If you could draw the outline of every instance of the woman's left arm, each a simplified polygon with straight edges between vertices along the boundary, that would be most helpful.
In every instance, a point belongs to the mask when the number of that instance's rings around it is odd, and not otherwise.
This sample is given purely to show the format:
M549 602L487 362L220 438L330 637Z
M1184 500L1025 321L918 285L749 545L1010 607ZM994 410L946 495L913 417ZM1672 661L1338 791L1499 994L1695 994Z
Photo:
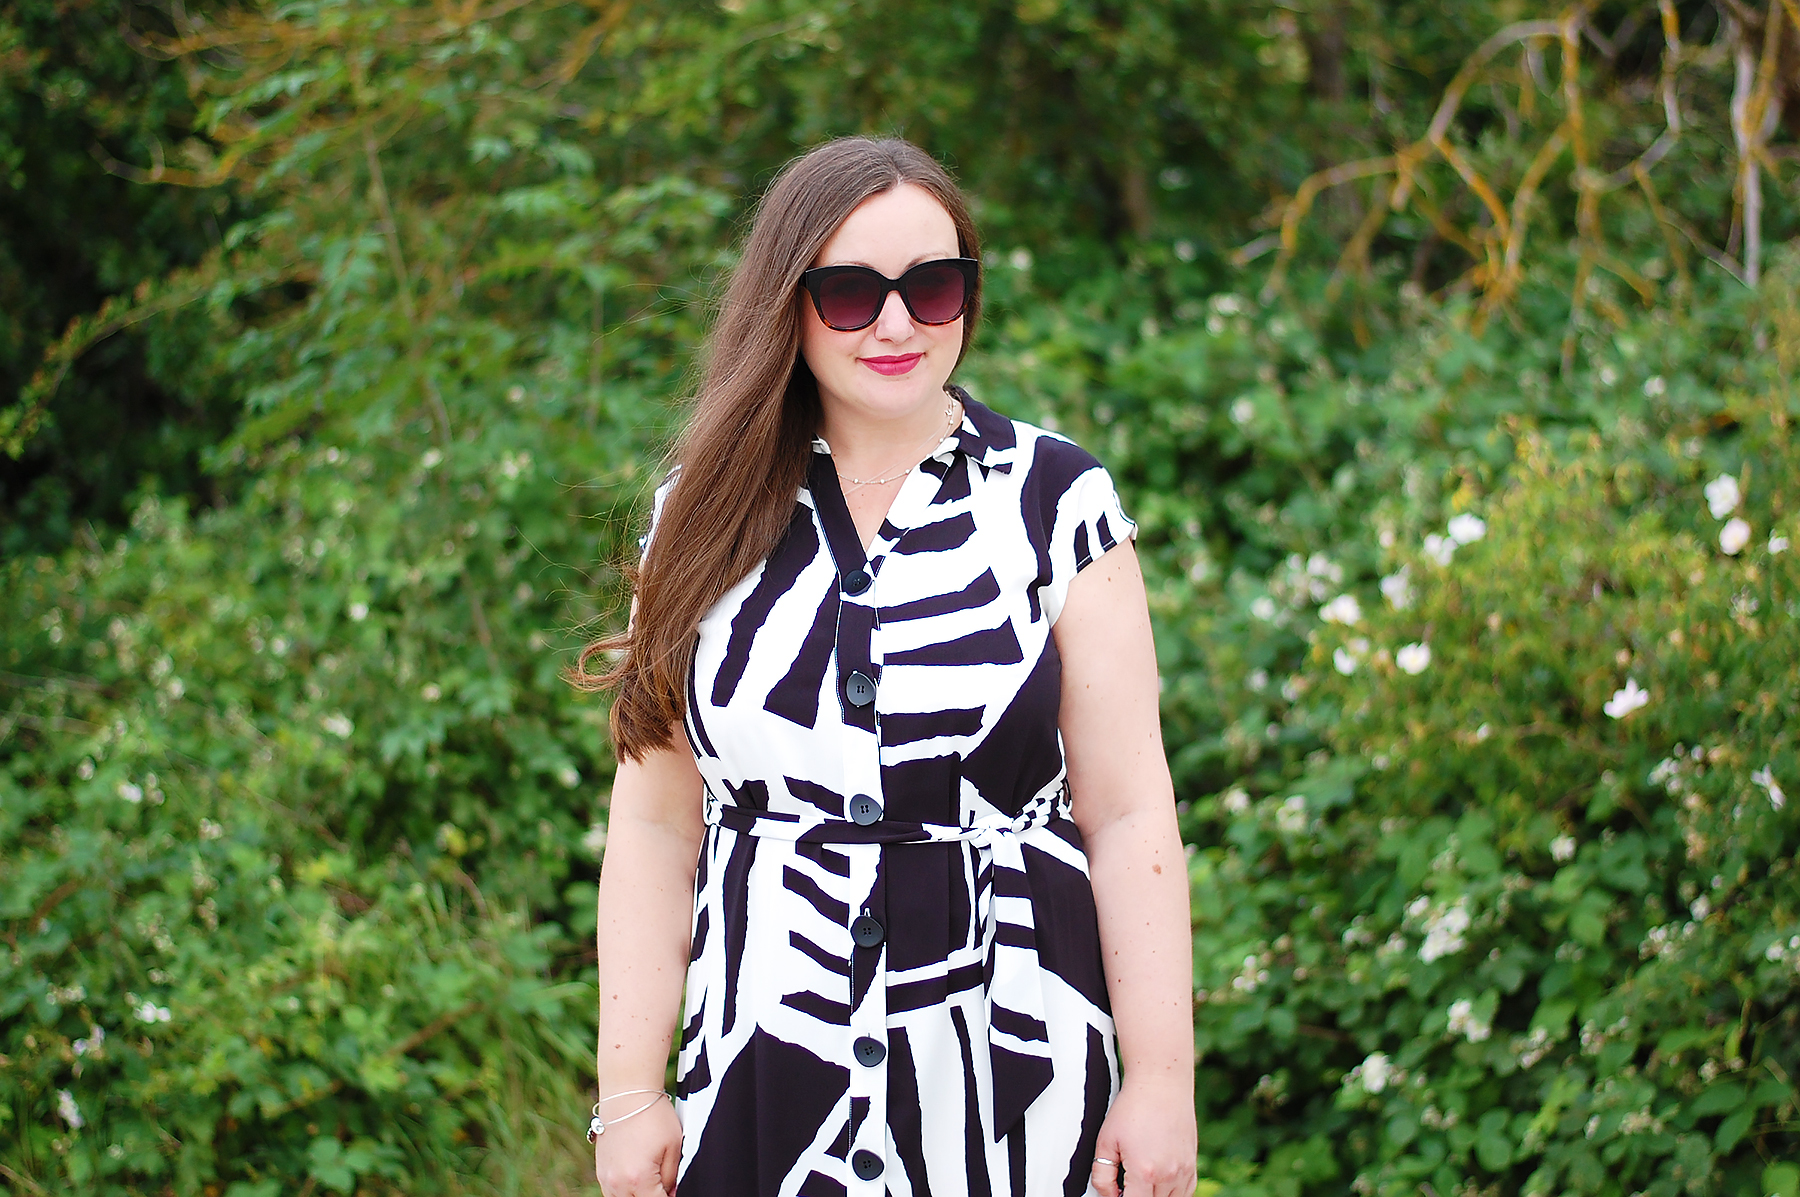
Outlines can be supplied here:
M1060 721L1072 795L1072 816L1083 836L1097 909L1103 961L1119 1042L1123 1084L1099 1134L1095 1157L1122 1165L1131 1197L1188 1197L1196 1185L1191 940L1188 876L1159 725L1158 676L1143 579L1130 541L1119 544L1075 576L1053 633L1063 666ZM1097 1162L1090 1178L1103 1197L1118 1197L1118 1169Z

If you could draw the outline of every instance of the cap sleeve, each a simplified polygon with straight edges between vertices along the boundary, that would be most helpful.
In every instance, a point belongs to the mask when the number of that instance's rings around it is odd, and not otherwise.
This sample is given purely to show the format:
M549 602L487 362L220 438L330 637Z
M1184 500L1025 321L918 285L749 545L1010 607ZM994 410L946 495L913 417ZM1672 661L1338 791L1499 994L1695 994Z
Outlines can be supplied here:
M1074 576L1121 542L1134 539L1138 527L1126 514L1110 474L1098 461L1075 445L1065 442L1053 451L1063 469L1056 472L1069 479L1055 498L1049 533L1051 582L1042 592L1043 607L1052 625L1060 615Z

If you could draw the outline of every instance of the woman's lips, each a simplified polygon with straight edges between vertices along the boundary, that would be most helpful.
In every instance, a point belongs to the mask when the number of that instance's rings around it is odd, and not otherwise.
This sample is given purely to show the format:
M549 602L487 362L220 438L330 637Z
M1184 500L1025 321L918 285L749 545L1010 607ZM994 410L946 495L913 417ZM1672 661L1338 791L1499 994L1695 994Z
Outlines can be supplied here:
M923 355L918 353L895 356L866 357L858 359L865 365L880 374L891 376L903 375L913 368Z

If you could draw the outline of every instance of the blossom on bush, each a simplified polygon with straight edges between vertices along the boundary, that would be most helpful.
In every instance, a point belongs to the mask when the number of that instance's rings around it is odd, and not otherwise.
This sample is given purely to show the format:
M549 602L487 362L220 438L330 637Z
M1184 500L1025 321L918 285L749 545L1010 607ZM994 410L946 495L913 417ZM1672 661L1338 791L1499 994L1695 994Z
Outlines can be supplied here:
M85 1125L85 1121L70 1090L57 1090L57 1111L72 1130L81 1130Z
M1624 718L1649 703L1649 691L1640 687L1634 678L1628 678L1625 687L1614 692L1612 696L1603 706L1604 713L1615 720Z
M1306 802L1304 796L1296 794L1285 799L1277 813L1276 820L1279 830L1290 833L1299 833L1305 829L1307 820Z
M166 1007L156 1005L152 1000L146 999L140 1003L134 1004L133 1013L138 1020L148 1024L163 1023L168 1023L172 1018L170 1010ZM128 1000L132 999L129 994Z
M1764 789L1772 806L1777 810L1781 810L1785 804L1785 793L1772 774L1772 767L1766 764L1763 768L1752 773L1751 781Z
M1566 862L1572 859L1576 853L1577 843L1574 837L1565 834L1555 837L1550 844L1550 849L1553 859L1559 862Z
M1734 517L1722 527L1719 537L1719 544L1722 551L1729 555L1736 555L1747 545L1751 537L1751 528L1747 521L1739 517Z
M321 718L321 727L328 733L341 739L346 739L354 732L354 723L341 712L335 712Z
M1357 637L1350 640L1333 651L1333 665L1339 673L1347 676L1353 673L1369 652L1370 644L1367 638Z
M117 788L117 793L120 798L129 803L135 805L142 802L144 794L142 787L130 782L121 782Z
M1410 580L1410 570L1403 566L1399 571L1381 578L1379 585L1382 594L1396 610L1404 610L1411 606L1413 596Z
M1347 593L1336 596L1320 609L1319 616L1325 622L1352 625L1362 622L1362 613L1359 602L1353 595Z
M1783 553L1788 549L1790 543L1788 537L1772 533L1768 541L1767 550L1771 555Z
M1471 1000L1464 998L1453 1002L1448 1012L1447 1028L1450 1033L1463 1035L1472 1043L1482 1042L1490 1037L1492 1028L1490 1023L1481 1019L1474 1011L1474 1006Z
M1425 556L1440 566L1448 566L1457 546L1457 542L1449 536L1441 536L1433 532L1425 537L1422 548Z
M1367 1056L1363 1062L1352 1069L1345 1077L1344 1086L1358 1086L1370 1094L1378 1094L1384 1091L1392 1080L1397 1079L1395 1070L1385 1053L1375 1052Z
M1247 810L1250 804L1249 794L1242 787L1234 786L1225 792L1221 799L1221 804L1226 811L1235 814L1240 814Z
M1454 903L1426 920L1426 938L1419 951L1421 962L1430 963L1442 957L1462 950L1466 945L1463 937L1471 922L1465 898L1460 898Z
M1394 657L1395 663L1402 671L1410 675L1419 675L1431 664L1431 650L1426 643L1410 643L1397 650Z
M1721 475L1704 487L1704 495L1712 516L1717 519L1723 519L1739 508L1742 498L1740 488L1736 478L1730 475Z
M1454 517L1448 522L1447 531L1450 539L1460 546L1470 544L1483 538L1487 529L1485 521L1472 513L1465 512Z

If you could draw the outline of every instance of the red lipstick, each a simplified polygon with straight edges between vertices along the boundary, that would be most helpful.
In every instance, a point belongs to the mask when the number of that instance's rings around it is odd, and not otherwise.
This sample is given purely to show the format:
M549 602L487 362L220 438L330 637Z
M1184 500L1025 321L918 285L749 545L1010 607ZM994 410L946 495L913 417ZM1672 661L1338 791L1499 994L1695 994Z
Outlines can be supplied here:
M889 376L898 376L909 372L924 355L918 353L893 356L862 357L858 360L879 374Z

